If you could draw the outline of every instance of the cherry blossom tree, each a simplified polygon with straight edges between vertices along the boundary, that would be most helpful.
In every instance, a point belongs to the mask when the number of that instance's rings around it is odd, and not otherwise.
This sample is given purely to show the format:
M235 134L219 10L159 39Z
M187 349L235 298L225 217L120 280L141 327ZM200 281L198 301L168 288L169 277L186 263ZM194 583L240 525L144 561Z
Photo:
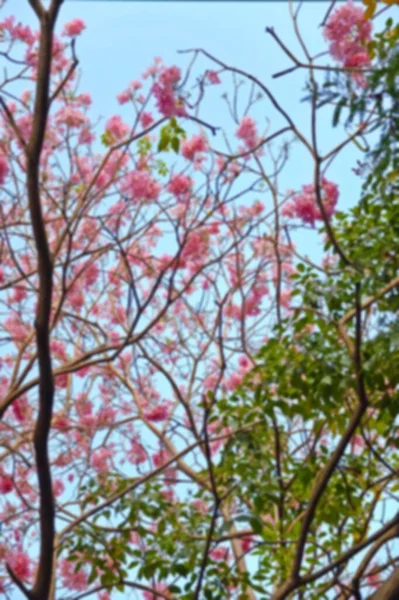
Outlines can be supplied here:
M9 16L0 22L4 75L0 89L1 134L0 139L0 337L0 448L0 589L5 598L44 600L117 597L200 599L374 598L378 600L398 598L398 555L392 542L399 536L399 520L392 507L397 498L398 451L395 439L398 393L398 345L394 316L398 304L397 99L398 26L388 19L382 32L375 36L372 17L379 13L351 3L327 8L322 30L331 61L311 56L299 28L299 13L290 8L293 28L305 56L299 59L272 28L266 31L292 64L277 78L299 69L305 73L311 134L303 133L265 82L197 48L182 52L186 68L166 64L159 58L116 97L131 116L109 115L104 124L93 117L90 94L79 89L78 44L86 23L74 18L56 35L63 0L28 0L39 24L36 31ZM355 174L366 177L361 199L352 212L339 212L340 188L327 171L338 154L353 143L363 153ZM313 164L298 190L283 190L284 173L296 143ZM347 111L341 142L322 151L318 131L326 109L335 126ZM294 241L297 230L321 235L325 250L320 264L308 258ZM206 100L223 88L228 127L212 121L206 110ZM253 117L259 110L274 111L276 129Z

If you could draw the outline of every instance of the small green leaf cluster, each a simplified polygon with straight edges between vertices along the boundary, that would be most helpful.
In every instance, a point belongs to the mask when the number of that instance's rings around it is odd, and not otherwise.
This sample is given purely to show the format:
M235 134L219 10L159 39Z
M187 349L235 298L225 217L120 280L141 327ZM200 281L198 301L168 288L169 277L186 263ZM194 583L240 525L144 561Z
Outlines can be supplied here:
M175 117L170 119L168 124L161 128L160 137L158 145L158 151L168 151L171 149L176 153L180 152L179 151L181 140L186 137L186 133L184 129L180 127Z

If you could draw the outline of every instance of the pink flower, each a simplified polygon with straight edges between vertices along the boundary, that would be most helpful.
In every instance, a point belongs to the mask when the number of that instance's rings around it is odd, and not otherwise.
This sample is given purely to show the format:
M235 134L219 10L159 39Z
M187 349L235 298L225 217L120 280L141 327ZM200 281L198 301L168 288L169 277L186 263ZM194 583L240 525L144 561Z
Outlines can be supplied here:
M61 373L63 374L56 375L55 380L56 386L57 386L62 389L66 389L68 385L68 374L66 373Z
M240 357L238 362L239 364L240 370L244 371L245 372L249 371L251 369L252 365L250 361L246 355Z
M271 526L275 526L276 522L274 518L269 514L266 514L263 519L263 520L271 525Z
M0 155L0 185L3 185L4 183L9 170L8 165L6 158L2 155Z
M209 553L210 558L215 561L223 561L221 560L228 561L229 551L227 548L219 547L220 548L216 548Z
M207 503L203 500L199 499L192 501L192 506L203 515L207 514L209 507Z
M15 38L29 45L29 46L33 44L35 40L35 37L32 31L29 26L23 26L22 24L18 24L14 29L14 30L13 34Z
M86 591L88 583L88 578L86 573L81 568L75 573L75 563L62 559L60 563L60 573L63 586L69 589L77 591Z
M159 77L159 82L165 86L170 85L174 85L180 80L181 76L181 70L176 66L169 67L164 67L161 71Z
M116 416L117 412L115 409L110 406L106 407L102 407L98 413L97 419L97 423L100 425L110 425L114 420Z
M29 138L31 134L32 126L32 117L30 114L26 114L16 120L17 125L20 132L26 142Z
M152 90L156 100L157 107L160 113L167 117L178 116L182 116L186 114L186 112L183 101L175 96L176 85L181 76L180 68L174 66L170 67L162 67L157 82L153 85Z
M156 99L156 104L158 109L161 114L167 117L178 116L183 116L185 112L184 104L178 101L175 97L173 88L170 86L162 86L156 82L152 89L154 95Z
M127 453L127 457L130 463L134 465L139 465L147 460L147 455L145 451L143 446L134 438L131 442L131 447Z
M152 459L155 467L157 468L160 467L166 463L171 459L169 452L165 449L160 449L160 450L152 455Z
M381 581L380 574L376 569L378 569L378 565L376 563L372 563L369 570L367 576L366 574L366 579L367 583L370 587L375 588L379 586Z
M168 586L165 584L161 584L157 583L153 588L155 592L159 592L163 594L164 597L170 597L169 591L168 590ZM144 591L143 594L143 599L146 600L160 600L161 597L158 594L146 591Z
M115 115L110 118L106 123L106 130L110 132L113 137L118 141L124 138L129 132L129 126L124 123L119 115Z
M356 434L352 436L351 443L351 450L353 454L356 454L358 450L360 450L364 447L365 443L363 439L360 435Z
M81 34L82 32L86 27L86 26L83 20L77 18L65 24L62 35L64 36L73 37Z
M63 483L61 480L57 479L55 479L53 483L53 492L55 497L57 497L61 495L64 491L65 488Z
M78 103L84 106L90 106L92 103L92 99L90 94L88 93L81 93L76 99Z
M17 399L13 402L12 407L13 414L17 421L20 423L24 422L26 418L30 411L28 401L25 394Z
M346 58L343 66L348 68L357 69L367 67L370 63L370 57L364 49L352 54L351 54ZM365 77L360 73L353 72L355 73L350 73L352 77L360 87L365 87L367 82Z
M219 77L217 72L212 70L208 70L206 73L208 79L211 84L217 84L221 83L221 81Z
M16 576L23 581L28 580L31 575L31 561L27 554L21 551L19 552L11 553L8 558L8 562Z
M12 478L8 476L1 474L0 475L0 494L6 494L12 491L12 490L14 486Z
M79 144L91 144L95 139L95 135L87 128L85 128L80 131L78 139Z
M165 404L157 406L144 413L144 417L148 420L154 422L159 422L168 419L169 413L169 407L170 407L169 403L165 403Z
M200 135L194 135L191 139L183 141L181 145L181 152L184 157L192 161L196 158L196 154L201 152L205 152L207 149L207 143L204 137Z
M234 372L229 377L226 381L225 383L226 387L229 391L232 391L236 389L242 382L243 377L242 374L241 374Z
M17 315L13 314L14 315L10 315L5 319L4 324L5 329L10 333L13 338L14 342L23 342L26 338L28 334L27 329L25 325Z
M178 266L182 268L189 267L190 271L197 270L207 257L209 248L207 235L203 233L202 234L197 231L193 231L188 234L181 251L180 260Z
M258 200L254 202L254 204L250 207L249 211L251 216L256 216L260 214L265 210L265 205L260 201Z
M33 44L35 40L35 36L31 30L28 26L24 26L20 23L15 25L15 16L11 16L4 19L0 25L2 29L8 31L11 37L15 39L23 42L29 45Z
M123 191L129 192L133 201L146 200L157 200L161 190L161 185L152 178L147 171L136 171L127 175L123 187Z
M145 128L149 127L154 121L153 117L152 117L151 113L147 112L143 112L141 115L140 120L142 127Z
M79 267L80 277L83 285L86 290L93 286L97 282L99 275L99 269L97 263L89 263L83 270Z
M303 185L301 193L295 196L292 201L284 206L281 215L293 218L299 218L305 223L311 224L313 227L316 220L322 220L322 214L318 207L314 185ZM326 214L330 218L334 214L339 195L338 186L324 178L321 180L321 198Z
M130 89L127 89L117 95L117 99L120 105L127 103L130 100L132 99L132 93Z
M251 549L253 545L253 540L252 536L246 536L241 539L241 545L243 554L244 553L248 553Z
M355 5L350 1L338 8L332 13L324 29L324 36L330 43L329 50L332 57L346 67L357 68L368 66L371 62L364 46L371 41L372 22L365 18L365 12L363 8ZM352 75L360 85L364 85L364 77L358 73Z
M167 187L167 190L177 197L181 197L185 195L191 191L193 184L193 180L189 176L182 174L178 175L173 175Z
M106 473L109 469L109 462L112 455L111 451L107 448L100 448L94 452L91 458L91 465L97 472L102 473Z
M282 307L286 309L289 309L291 305L292 294L292 290L282 290L280 296L280 302Z
M205 390L210 390L214 389L218 381L219 381L219 377L217 375L211 374L213 375L208 375L203 381L203 386Z
M66 125L71 128L78 128L87 123L87 117L79 110L71 106L63 106L55 115L55 121L57 125Z
M54 417L52 424L53 428L58 430L61 431L65 430L71 426L71 423L69 418L63 415L58 415Z
M55 357L65 360L66 360L67 356L66 350L65 343L57 340L52 340L50 343L50 348Z
M67 300L70 306L71 306L78 312L81 310L84 304L84 299L82 291L77 289L74 286L70 291L67 296Z
M236 132L236 136L244 141L245 145L250 149L256 146L258 142L257 137L257 130L255 120L248 116L244 116L241 121L239 126Z

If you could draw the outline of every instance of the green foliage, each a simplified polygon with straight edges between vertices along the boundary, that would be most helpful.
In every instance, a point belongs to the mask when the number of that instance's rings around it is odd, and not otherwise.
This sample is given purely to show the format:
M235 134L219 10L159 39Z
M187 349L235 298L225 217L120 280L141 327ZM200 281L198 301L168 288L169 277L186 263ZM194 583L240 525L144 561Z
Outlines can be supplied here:
M181 128L177 122L177 120L173 117L168 124L161 128L160 137L158 145L158 151L168 151L171 149L176 153L180 152L179 151L181 139L184 139L186 136L185 130Z
M101 143L106 147L110 147L114 143L114 139L112 135L109 130L106 130L101 136Z
M147 157L151 150L152 146L150 139L146 136L141 138L137 141L137 148L139 156L143 158Z

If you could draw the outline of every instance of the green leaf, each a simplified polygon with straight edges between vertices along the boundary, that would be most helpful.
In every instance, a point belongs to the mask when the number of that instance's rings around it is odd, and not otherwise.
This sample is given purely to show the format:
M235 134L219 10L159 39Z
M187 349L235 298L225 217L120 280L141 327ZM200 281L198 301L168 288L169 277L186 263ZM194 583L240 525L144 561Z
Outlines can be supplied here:
M175 153L177 153L179 152L180 142L178 138L177 137L173 137L171 141L171 146Z
M159 141L158 146L158 152L167 150L170 143L170 137L166 134L162 134Z

